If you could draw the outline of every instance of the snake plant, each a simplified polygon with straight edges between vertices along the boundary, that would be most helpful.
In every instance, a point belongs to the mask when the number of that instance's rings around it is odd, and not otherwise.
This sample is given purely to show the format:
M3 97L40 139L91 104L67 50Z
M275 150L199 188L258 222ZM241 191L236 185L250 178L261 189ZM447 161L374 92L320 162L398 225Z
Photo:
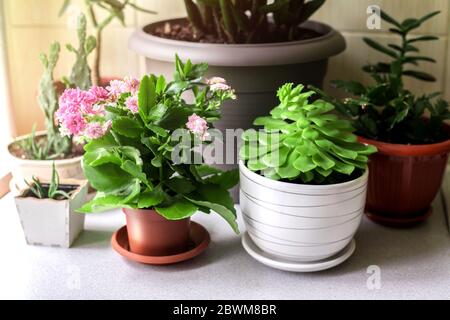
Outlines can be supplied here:
M254 125L263 127L263 130L248 129L242 136L244 143L240 151L240 157L244 160L249 169L271 179L302 183L323 184L337 183L350 180L363 173L367 166L368 156L376 151L375 147L362 144L357 141L357 137L352 133L353 129L351 123L347 120L340 119L333 113L334 105L323 100L311 101L311 97L317 93L313 91L303 91L304 85L294 87L291 82L281 87L277 94L281 103L270 112L270 116L255 118Z

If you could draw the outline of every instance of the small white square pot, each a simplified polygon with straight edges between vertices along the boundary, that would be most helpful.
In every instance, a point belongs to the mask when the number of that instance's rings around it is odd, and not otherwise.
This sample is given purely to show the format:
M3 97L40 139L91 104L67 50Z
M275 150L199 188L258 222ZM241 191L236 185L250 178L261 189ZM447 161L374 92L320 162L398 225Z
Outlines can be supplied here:
M81 180L65 180L60 183L62 185L77 185L78 187L72 194L71 198L66 200L40 199L32 197L25 197L29 189L22 191L19 195L15 197L15 202L27 243L30 245L40 245L45 246L69 248L84 228L85 215L74 211L79 208L85 203L87 194L87 181Z

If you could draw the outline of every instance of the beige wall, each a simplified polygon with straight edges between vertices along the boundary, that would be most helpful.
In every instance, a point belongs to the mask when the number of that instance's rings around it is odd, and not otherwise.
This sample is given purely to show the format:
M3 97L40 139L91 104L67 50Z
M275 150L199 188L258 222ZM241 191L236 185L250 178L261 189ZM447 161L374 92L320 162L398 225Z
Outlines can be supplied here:
M382 24L383 30L371 31L366 28L366 9L369 4L377 4L395 17L404 18L411 16L419 16L434 10L441 10L442 14L420 29L418 33L428 33L440 36L441 40L422 46L423 53L432 56L439 62L435 65L423 64L426 69L435 75L438 81L432 84L426 84L413 80L407 82L411 89L421 92L433 90L445 92L446 98L450 100L450 50L448 43L450 12L450 0L329 0L314 18L332 25L343 32L347 40L348 48L344 54L332 59L330 63L328 79L342 78L347 79L365 79L360 71L362 64L382 57L371 50L368 50L360 38L369 35L383 42L388 41L391 36L386 34L386 25ZM74 41L73 31L67 29L67 16L60 19L56 16L63 0L3 0L4 4L8 55L9 77L12 90L13 114L18 134L28 133L34 122L38 122L42 127L42 117L36 102L36 88L42 70L38 57L40 52L46 51L51 42L57 40L63 44ZM184 15L183 0L136 0L140 5L160 12L157 16L138 13L133 11L127 12L127 27L123 28L117 23L109 27L104 43L102 71L104 75L119 76L130 74L138 76L143 73L143 64L141 59L127 49L127 38L135 27L160 19ZM69 72L73 57L64 50L57 71L58 76L65 75ZM81 6L83 0L77 0Z

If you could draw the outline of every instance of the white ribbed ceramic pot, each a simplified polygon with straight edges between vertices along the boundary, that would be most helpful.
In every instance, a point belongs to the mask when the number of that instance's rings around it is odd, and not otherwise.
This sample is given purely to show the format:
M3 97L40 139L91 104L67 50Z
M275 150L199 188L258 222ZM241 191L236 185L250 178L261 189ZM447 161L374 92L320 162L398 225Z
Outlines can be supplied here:
M355 180L343 183L331 185L307 185L282 182L268 179L251 171L240 161L240 205L249 236L260 249L278 257L303 262L318 261L334 255L348 245L359 227L364 210L367 189L368 171Z
M24 180L31 181L33 176L37 177L45 182L51 181L53 163L55 164L55 168L58 173L61 180L72 179L84 180L85 178L81 164L82 156L78 156L73 158L60 160L35 160L23 159L16 157L8 151L9 157L9 162L14 182L19 189L25 189L27 186ZM25 135L17 138L7 146L10 151L12 143L16 143L28 138L31 135ZM41 136L47 133L44 131L36 132L36 136Z

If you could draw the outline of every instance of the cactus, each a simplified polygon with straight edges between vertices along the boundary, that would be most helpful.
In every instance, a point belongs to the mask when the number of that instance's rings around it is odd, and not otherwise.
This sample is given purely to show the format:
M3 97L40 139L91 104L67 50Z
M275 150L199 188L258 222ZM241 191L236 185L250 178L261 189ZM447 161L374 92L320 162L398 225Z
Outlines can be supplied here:
M294 40L298 37L298 26L307 20L324 4L325 0L276 0L272 1L262 0L184 0L188 18L196 32L200 33L213 35L220 38L225 36L225 40L230 43L244 43L261 42L267 40L267 36L271 31L268 21L268 14L272 14L275 27L275 36L277 41Z
M96 42L96 46L91 50L95 50L92 68L92 81L94 85L101 85L100 66L102 35L105 28L115 19L118 19L125 27L125 15L124 13L127 8L131 8L141 12L150 13L154 14L155 12L146 9L139 6L133 0L85 0L86 14L95 30ZM63 15L71 5L72 0L64 0L60 11L59 16ZM98 19L96 8L107 13L106 17L102 20Z
M89 89L92 85L91 74L91 70L89 66L88 59L89 54L93 52L96 48L97 44L95 37L91 36L87 37L87 23L86 18L84 14L80 14L78 18L77 25L77 31L79 43L78 49L74 48L70 43L66 45L67 49L72 52L76 55L76 60L73 66L69 80L70 84L83 90Z
M38 101L45 117L45 124L47 132L47 138L45 142L46 145L41 145L41 150L46 150L39 158L44 159L48 159L53 157L70 153L72 145L71 140L60 135L55 119L55 113L58 107L58 97L56 87L55 88L53 73L59 58L60 49L60 45L57 41L50 45L50 50L48 55L41 53L40 58L44 68L44 72L40 80L39 89ZM34 159L35 152L30 153ZM34 135L32 135L34 141Z

